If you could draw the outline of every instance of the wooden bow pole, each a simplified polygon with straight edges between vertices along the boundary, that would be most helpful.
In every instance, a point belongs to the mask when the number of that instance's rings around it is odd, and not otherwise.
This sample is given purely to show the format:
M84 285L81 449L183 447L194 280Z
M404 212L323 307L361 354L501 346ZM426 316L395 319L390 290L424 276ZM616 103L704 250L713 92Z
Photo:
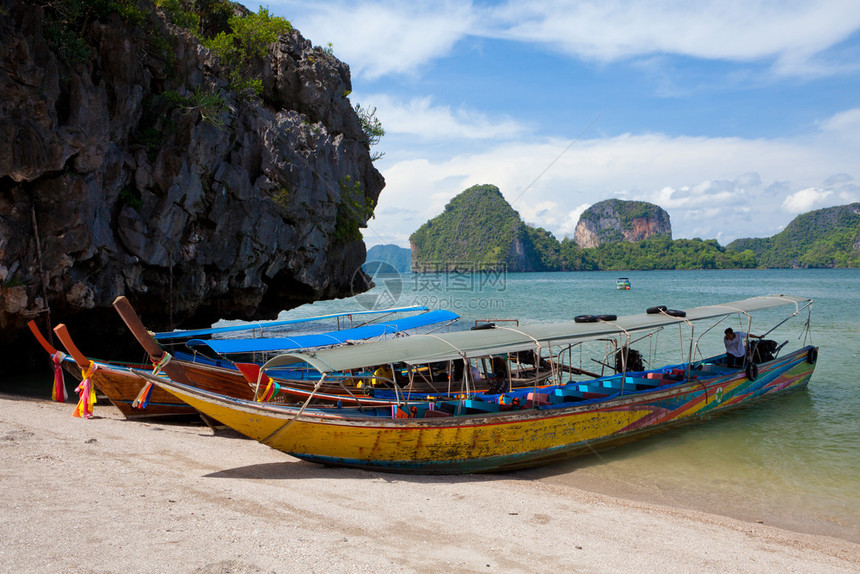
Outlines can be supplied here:
M175 382L192 386L196 386L186 375L183 369L171 363L169 356L156 341L152 333L148 331L126 297L120 295L112 304L131 332L149 356L153 363L160 363L167 359L160 369Z
M59 324L53 329L58 338L69 354L74 360L78 367L85 371L89 368L90 361L77 347L71 338L66 326L63 323Z
M30 320L28 323L28 326L32 333L43 348L48 354L52 356L56 354L57 350L47 340L42 334L36 325L34 320Z

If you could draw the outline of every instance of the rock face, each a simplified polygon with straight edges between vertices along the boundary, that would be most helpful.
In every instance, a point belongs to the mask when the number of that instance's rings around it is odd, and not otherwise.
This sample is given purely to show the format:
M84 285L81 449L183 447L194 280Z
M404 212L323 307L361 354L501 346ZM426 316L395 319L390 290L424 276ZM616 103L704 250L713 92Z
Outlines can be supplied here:
M251 76L262 79L262 97L240 97L228 86L228 72L190 32L174 25L148 0L137 2L142 22L114 12L87 20L78 32L89 50L84 58L70 58L47 31L41 4L14 0L0 0L0 259L0 354L0 358L36 346L25 324L49 310L52 323L65 322L85 353L116 355L117 338L124 329L110 304L119 294L128 296L150 329L207 325L220 318L271 319L281 310L318 299L346 296L369 287L361 268L366 253L359 230L370 216L385 181L371 163L368 138L347 96L351 88L349 67L293 31L281 36Z
M611 199L594 204L583 213L575 229L574 240L577 246L584 248L596 247L603 244L619 241L635 242L661 235L671 238L671 225L668 213L658 206L645 202Z

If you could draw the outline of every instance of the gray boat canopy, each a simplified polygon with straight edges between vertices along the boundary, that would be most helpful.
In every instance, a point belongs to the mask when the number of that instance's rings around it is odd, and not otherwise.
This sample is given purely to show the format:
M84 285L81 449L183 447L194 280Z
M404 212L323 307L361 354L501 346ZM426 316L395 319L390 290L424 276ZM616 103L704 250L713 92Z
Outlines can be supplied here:
M770 295L732 302L686 309L684 318L664 313L645 313L619 317L614 320L582 323L572 321L561 323L513 327L498 326L491 329L463 331L434 335L415 335L405 338L306 352L288 353L276 356L263 365L264 369L307 363L321 373L330 373L386 364L404 363L414 365L530 350L574 343L653 329L675 324L727 316L738 313L747 314L751 312L787 305L795 306L794 315L812 304L812 299L785 295Z

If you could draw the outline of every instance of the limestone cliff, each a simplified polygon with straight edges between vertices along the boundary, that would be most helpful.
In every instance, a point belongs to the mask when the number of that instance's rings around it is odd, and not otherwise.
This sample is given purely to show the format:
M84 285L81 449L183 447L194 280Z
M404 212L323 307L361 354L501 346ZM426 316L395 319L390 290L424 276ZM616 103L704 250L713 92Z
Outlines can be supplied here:
M553 262L548 261L547 252L554 246L557 252L558 242L548 231L526 225L495 185L474 185L459 194L449 202L443 213L427 222L410 236L410 244L412 252L412 270L418 272L434 272L448 270L470 270L493 268L503 268L512 272L553 270L558 266Z
M52 323L67 322L84 353L116 355L117 335L125 332L110 304L119 295L127 295L151 329L204 325L220 318L268 319L281 310L318 299L344 296L369 287L360 269L366 254L359 230L370 216L385 181L370 161L369 140L347 96L352 88L348 66L291 30L271 44L249 72L262 83L259 96L234 89L227 66L149 0L108 0L94 4L56 0L0 0L0 344L5 356L33 347L25 322L49 311ZM71 25L63 19L65 3L88 11ZM230 4L234 14L245 8Z
M646 202L611 199L594 204L583 213L575 229L574 241L578 247L589 248L618 241L636 242L656 236L666 236L671 239L671 225L668 213L658 206Z

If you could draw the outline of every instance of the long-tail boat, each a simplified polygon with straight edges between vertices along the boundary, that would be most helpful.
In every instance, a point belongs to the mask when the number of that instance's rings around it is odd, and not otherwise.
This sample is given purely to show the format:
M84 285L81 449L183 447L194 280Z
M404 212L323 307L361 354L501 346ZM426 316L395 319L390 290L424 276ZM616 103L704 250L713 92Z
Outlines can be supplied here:
M29 320L28 325L29 329L40 345L44 349L51 359L54 375L52 394L53 401L64 402L67 396L67 390L65 386L63 371L65 371L75 376L79 377L80 373L72 359L55 348L40 331L34 320Z
M173 381L155 381L159 386L239 432L262 443L302 459L327 464L409 473L454 473L495 471L532 466L631 441L670 427L707 418L767 398L806 387L817 360L818 348L808 343L812 299L775 295L682 310L655 307L641 314L590 321L459 332L427 337L420 336L308 353L287 353L265 363L263 371L300 363L310 364L321 373L321 381L364 366L402 363L416 367L444 361L467 360L528 350L552 358L558 367L556 386L415 403L402 400L384 407L317 408L306 402L301 407L260 403L223 396ZM734 315L752 325L752 313L782 306L791 307L791 314L764 335L786 328L787 322L807 310L807 319L800 327L803 346L779 357L782 345L771 345L770 352L749 358L743 368L728 368L723 355L704 357L699 347L702 337L721 322ZM641 340L676 325L681 336L682 362L647 370L623 372L585 381L567 380L576 350L598 342L615 341L619 350L628 350L634 336Z
M65 324L53 329L69 354L64 354L57 351L40 332L34 322L30 321L29 327L39 343L51 357L55 368L54 398L60 392L65 400L63 377L57 370L61 368L72 374L76 380L81 381L83 373L94 366L96 372L90 377L95 388L129 419L141 418L200 414L192 408L161 389L150 384L129 368L145 369L144 364L113 362L88 358L79 351ZM276 332L284 327L317 322L332 319L342 330L342 339L350 341L399 333L404 329L456 320L459 316L450 312L431 312L424 305L372 311L363 310L297 319L230 325L224 327L150 334L150 338L163 341L181 341L185 338L238 333L242 331L255 331L260 335ZM255 386L247 381L228 359L220 362L186 353L172 361L171 372L185 382L190 382L203 389L249 400L255 396ZM320 333L310 342L307 335L290 338L257 337L246 341L242 339L230 339L234 348L262 352L274 349L304 349L310 347L312 342L334 343L337 334ZM164 350L156 343L149 348L153 363L164 358ZM405 320L376 323L379 319L409 313L421 313ZM217 346L216 339L206 341L197 339L197 345L209 342ZM292 346L296 340L306 341L305 346Z
M113 304L115 308L132 333L155 364L160 364L163 371L172 379L204 389L237 398L250 400L257 397L260 390L257 381L247 379L228 357L238 354L245 355L261 353L270 353L274 350L309 350L331 345L349 345L372 338L403 335L414 329L432 326L447 325L459 318L454 312L440 310L432 311L425 307L410 307L368 312L344 313L294 321L274 322L278 326L334 317L343 318L348 316L373 314L384 316L418 311L418 314L380 323L367 323L330 332L299 335L247 339L247 338L201 340L195 338L188 341L193 347L205 345L223 357L220 361L214 362L203 357L191 357L187 353L174 356L164 350L159 342L169 338L177 338L177 332L170 333L168 338L148 331L126 297L118 297ZM196 336L248 328L239 325L223 328L181 332L186 336ZM290 387L285 387L278 397L268 399L280 403L294 398L288 392Z
M302 401L311 396L317 402L369 405L386 405L396 400L396 393L402 385L405 395L421 400L427 395L453 395L472 392L519 388L533 385L535 378L544 381L551 376L552 370L547 361L535 361L533 353L517 353L480 362L470 368L482 373L469 382L469 388L464 388L463 383L467 378L457 364L451 364L441 371L437 368L413 369L392 366L388 376L381 376L372 369L354 370L344 377L319 382L319 373L305 365L290 369L270 370L265 378L259 377L259 363L230 362L230 357L254 355L277 350L297 352L314 350L394 334L401 335L418 328L439 325L447 326L460 317L453 312L442 310L430 311L388 322L349 328L338 331L284 337L199 340L191 339L185 345L194 348L205 346L223 358L217 363L207 360L189 359L187 354L172 356L166 353L159 343L161 338L147 330L127 299L120 297L113 304L127 326L154 362L164 361L168 356L173 369L194 386L210 390L216 380L223 386L233 385L244 388L243 395L252 387L255 398L271 382L275 383L276 395L266 400L270 402ZM249 398L228 390L221 393L239 398ZM201 334L209 331L184 332Z
M53 330L82 373L88 373L92 382L127 419L158 417L198 415L197 411L189 405L157 386L149 386L146 380L131 371L128 365L121 366L99 361L93 361L88 358L78 349L64 324L59 324ZM148 386L151 390L142 397L141 392Z
M115 406L128 418L170 416L196 414L195 410L161 389L154 388L149 400L135 404L135 400L146 385L146 381L128 369L134 368L139 369L146 368L145 363L115 362L87 358L79 351L65 325L61 324L53 329L68 353L64 353L55 348L40 331L33 320L27 324L33 335L50 357L54 373L52 399L64 403L69 395L66 386L63 373L69 373L75 382L82 382L87 372L93 370L91 380L101 400L106 399Z

